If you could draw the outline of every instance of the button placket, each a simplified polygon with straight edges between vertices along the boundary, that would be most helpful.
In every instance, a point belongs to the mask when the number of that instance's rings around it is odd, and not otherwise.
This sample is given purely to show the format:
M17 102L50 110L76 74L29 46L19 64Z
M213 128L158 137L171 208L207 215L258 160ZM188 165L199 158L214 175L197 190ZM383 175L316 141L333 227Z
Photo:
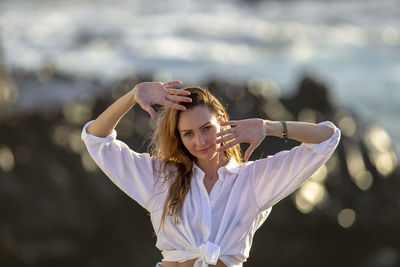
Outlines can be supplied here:
M200 193L202 209L202 220L203 220L202 224L203 232L203 242L207 241L211 231L211 205L209 197L206 189L204 185L203 181L205 174L203 174L201 180L199 176L197 180L197 183L200 188Z
M211 212L212 212L211 208L211 204L206 191L204 187L205 194L203 203L205 208L204 210L203 208L204 220L204 233L203 238L204 236L204 241L207 241L209 237L211 230L212 219L211 215L212 216Z
M221 181L219 180L214 183L216 184L214 184L209 196L210 201L213 202L215 201L217 197L220 190L221 185Z
M222 183L223 176L222 178L223 172L221 168L216 172L218 172L218 176L219 178L215 183L210 193L209 197L211 202L213 203L217 198L221 189Z

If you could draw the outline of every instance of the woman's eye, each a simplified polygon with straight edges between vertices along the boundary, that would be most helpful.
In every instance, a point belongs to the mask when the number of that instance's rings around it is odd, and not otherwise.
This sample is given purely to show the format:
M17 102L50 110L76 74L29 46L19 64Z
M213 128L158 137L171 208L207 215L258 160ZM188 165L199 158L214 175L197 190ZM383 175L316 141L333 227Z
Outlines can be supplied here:
M191 134L192 133L188 132L183 135L185 136L190 136Z
M211 126L207 126L206 125L205 130L207 130L211 129Z

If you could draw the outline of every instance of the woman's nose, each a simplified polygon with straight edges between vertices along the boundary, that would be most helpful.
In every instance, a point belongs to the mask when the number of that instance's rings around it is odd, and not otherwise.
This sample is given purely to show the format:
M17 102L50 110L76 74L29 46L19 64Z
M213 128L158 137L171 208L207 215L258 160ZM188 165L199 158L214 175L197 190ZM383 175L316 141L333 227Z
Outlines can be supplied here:
M198 134L197 137L197 144L200 146L204 144L205 143L205 139L204 136L203 136L200 134Z

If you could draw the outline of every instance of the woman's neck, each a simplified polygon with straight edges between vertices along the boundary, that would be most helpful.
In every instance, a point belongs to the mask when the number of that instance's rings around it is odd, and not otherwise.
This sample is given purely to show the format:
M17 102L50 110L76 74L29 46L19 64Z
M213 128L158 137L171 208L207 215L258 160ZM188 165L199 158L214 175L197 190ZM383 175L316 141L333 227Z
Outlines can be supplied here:
M196 160L196 164L204 171L207 177L213 177L217 175L217 172L220 167L225 166L228 162L229 161L226 157L223 152L221 152L212 159L207 161L203 160Z

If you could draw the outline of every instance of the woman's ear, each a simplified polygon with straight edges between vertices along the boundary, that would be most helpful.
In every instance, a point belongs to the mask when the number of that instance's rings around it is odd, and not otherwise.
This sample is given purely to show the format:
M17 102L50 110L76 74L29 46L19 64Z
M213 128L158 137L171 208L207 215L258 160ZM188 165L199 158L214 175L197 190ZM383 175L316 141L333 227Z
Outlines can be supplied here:
M219 124L221 124L221 122L227 121L225 113L224 112L221 116L220 114L220 119ZM221 129L225 128L227 126L221 126Z
M222 122L226 121L226 116L224 112L221 116L220 114L220 122Z
M225 113L224 113L222 114L221 114L219 118L220 130L221 132L225 130L227 126L222 126L221 124L222 122L226 122L227 120ZM221 142L223 143L220 143L220 147L225 145L225 142ZM226 151L222 152L226 155Z

